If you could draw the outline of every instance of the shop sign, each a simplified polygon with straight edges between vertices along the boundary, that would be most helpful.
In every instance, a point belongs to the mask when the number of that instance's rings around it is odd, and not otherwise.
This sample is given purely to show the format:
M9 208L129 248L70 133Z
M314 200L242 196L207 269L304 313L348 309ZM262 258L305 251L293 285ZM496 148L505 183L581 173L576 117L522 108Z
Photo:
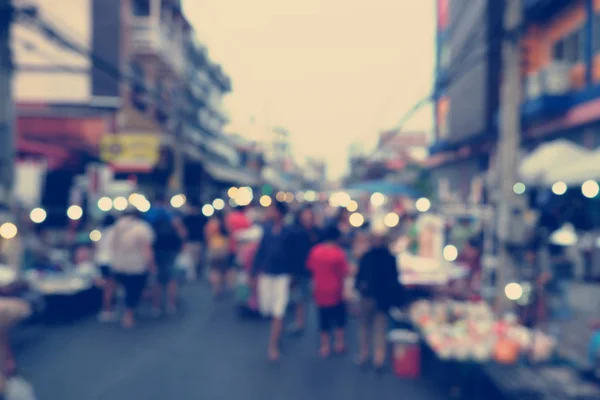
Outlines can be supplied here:
M104 135L101 144L101 159L106 162L118 168L150 169L159 162L160 148L160 136L152 134L116 134L114 135Z

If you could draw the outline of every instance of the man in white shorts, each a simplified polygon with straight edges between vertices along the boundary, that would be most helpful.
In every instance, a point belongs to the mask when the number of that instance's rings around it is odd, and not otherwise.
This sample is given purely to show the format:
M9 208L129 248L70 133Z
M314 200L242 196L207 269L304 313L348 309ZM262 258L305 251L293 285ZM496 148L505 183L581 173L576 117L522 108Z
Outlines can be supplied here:
M284 203L275 202L269 207L267 216L268 222L264 228L262 238L254 260L253 269L253 276L258 276L258 293L260 310L263 315L272 318L272 325L268 352L268 356L271 361L278 361L280 354L279 347L283 324L283 319L289 300L291 275L289 258L289 252L286 248L286 238L288 234L289 228L285 226L284 221L288 209Z

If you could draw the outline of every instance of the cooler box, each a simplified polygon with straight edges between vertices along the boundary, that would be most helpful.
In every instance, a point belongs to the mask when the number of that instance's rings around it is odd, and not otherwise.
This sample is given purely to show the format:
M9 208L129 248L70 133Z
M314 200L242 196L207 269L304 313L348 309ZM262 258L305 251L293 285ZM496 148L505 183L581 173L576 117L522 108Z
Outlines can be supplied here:
M421 357L418 334L412 331L403 329L396 329L390 332L389 336L393 349L393 366L394 372L398 377L403 378L414 379L420 377L421 373Z

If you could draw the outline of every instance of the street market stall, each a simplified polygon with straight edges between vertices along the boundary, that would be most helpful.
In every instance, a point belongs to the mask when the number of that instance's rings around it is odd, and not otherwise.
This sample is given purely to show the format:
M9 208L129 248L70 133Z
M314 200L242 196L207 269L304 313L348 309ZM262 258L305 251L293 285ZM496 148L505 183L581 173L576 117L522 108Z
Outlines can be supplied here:
M27 279L30 285L34 290L42 295L44 299L44 310L43 317L45 322L52 323L70 322L94 313L100 309L101 299L101 290L95 285L94 280L87 276L74 272L60 272L58 273L33 273L28 275Z
M557 344L553 338L543 332L521 326L511 314L499 319L485 302L430 301L423 300L415 303L410 308L409 319L421 337L423 375L442 386L450 395L469 399L474 398L504 399L544 399L551 394L557 399L575 399L584 400L600 398L600 387L588 381L558 357Z

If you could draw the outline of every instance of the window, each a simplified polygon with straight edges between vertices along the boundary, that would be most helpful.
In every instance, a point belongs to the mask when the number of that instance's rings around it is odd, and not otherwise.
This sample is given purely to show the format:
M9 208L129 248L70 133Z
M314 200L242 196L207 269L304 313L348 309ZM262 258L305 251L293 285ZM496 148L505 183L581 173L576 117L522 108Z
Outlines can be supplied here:
M560 39L555 42L553 51L554 55L554 60L559 61L565 61L571 63L576 63L584 61L585 36L583 28L579 28Z
M132 14L137 17L146 17L150 16L150 0L132 0Z

